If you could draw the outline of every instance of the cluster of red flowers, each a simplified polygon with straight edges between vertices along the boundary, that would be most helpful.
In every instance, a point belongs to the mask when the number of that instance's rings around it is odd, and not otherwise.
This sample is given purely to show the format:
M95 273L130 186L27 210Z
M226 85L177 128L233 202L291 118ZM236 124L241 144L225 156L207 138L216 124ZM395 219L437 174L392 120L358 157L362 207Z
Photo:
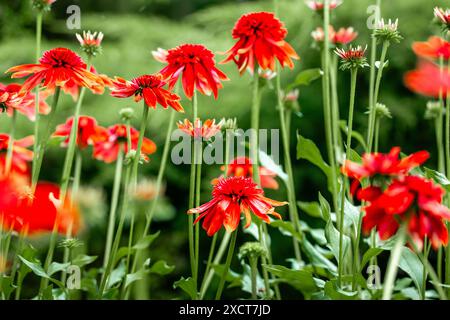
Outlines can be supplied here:
M409 174L412 169L424 163L430 155L424 151L418 152L399 160L400 148L396 147L387 154L376 153L363 155L362 165L347 160L342 169L343 173L350 177L358 180L369 179L370 185L357 191L358 199L369 203L364 207L365 215L363 219L363 231L367 233L375 227L381 239L385 240L393 236L399 228L400 224L407 223L409 235L419 247L422 247L424 239L427 238L435 249L442 245L448 245L448 231L445 225L445 220L450 220L450 210L442 204L444 189L433 182L420 176Z
M330 42L335 45L346 45L350 43L356 39L359 33L355 31L353 27L344 28L342 27L337 32L331 24L329 27L329 34L328 34ZM320 43L324 41L324 31L322 27L319 27L310 34L315 41Z

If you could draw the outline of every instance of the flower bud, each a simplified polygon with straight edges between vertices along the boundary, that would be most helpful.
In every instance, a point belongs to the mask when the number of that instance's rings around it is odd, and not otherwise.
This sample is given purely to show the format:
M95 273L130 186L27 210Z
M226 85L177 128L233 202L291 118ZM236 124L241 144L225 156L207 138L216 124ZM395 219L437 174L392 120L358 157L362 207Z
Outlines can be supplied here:
M258 242L246 242L240 247L239 252L239 258L242 259L248 258L249 259L257 259L261 257L265 257L267 254L267 250Z
M378 118L380 119L384 117L388 118L392 118L391 112L390 111L386 105L381 103L377 103L375 106L375 113L377 117Z
M119 114L122 120L126 122L132 119L134 115L134 109L130 108L124 108L119 111Z
M443 111L443 108L440 102L436 101L430 101L427 103L426 110L424 118L428 120L437 119Z
M51 10L51 5L57 0L32 0L32 4L33 8L34 8L40 12L49 11Z
M373 36L380 42L384 42L386 41L388 42L399 43L403 38L400 34L398 30L398 20L397 18L394 22L390 19L386 22L382 19L380 20L379 20L375 27Z
M104 35L102 32L97 32L91 33L91 31L83 31L83 34L81 35L77 33L76 36L81 46L83 51L90 57L94 57L98 54L101 54L102 50L101 43L103 39Z
M80 240L75 238L67 238L69 239L65 239L59 242L58 247L62 248L73 249L78 247L83 246L83 241Z

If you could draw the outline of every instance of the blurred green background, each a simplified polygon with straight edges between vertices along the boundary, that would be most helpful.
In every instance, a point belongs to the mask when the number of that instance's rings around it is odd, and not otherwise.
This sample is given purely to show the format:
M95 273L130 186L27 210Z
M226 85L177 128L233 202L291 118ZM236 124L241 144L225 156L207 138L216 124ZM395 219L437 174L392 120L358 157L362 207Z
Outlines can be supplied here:
M128 79L143 74L157 72L162 66L152 58L151 51L159 47L170 48L183 43L202 43L216 53L227 51L232 45L231 31L236 20L244 13L254 11L272 11L272 0L250 1L234 0L58 0L50 13L45 15L43 49L64 46L80 52L74 33L82 31L66 28L67 7L74 4L80 6L82 30L101 31L105 34L103 54L95 59L94 64L99 72L112 76L118 75ZM448 1L416 0L382 0L382 16L386 18L399 18L400 31L405 39L398 45L392 46L389 53L389 66L386 70L382 84L380 100L390 108L394 119L383 122L380 143L381 151L388 151L391 146L401 145L405 154L427 148L433 155L427 166L435 167L436 155L432 122L424 119L426 99L409 92L403 85L403 76L406 71L415 68L416 59L411 49L412 42L425 39L437 31L431 22L435 5L445 6ZM153 230L162 230L151 257L166 260L177 267L175 273L166 280L154 279L154 298L171 298L177 295L172 289L172 281L187 273L186 211L188 199L188 166L168 165L166 177L166 204L159 209L160 222L153 224ZM34 16L29 0L0 0L0 71L15 65L33 62L35 53ZM84 155L83 183L97 188L87 192L86 202L90 201L91 209L86 213L87 231L85 236L91 254L101 254L103 248L105 213L108 207L114 167L93 160L87 151ZM282 71L284 85L290 83L300 70L317 67L321 64L316 50L312 49L310 33L321 21L301 0L279 0L279 16L289 29L288 40L302 57L293 70ZM250 123L249 74L239 77L235 64L219 66L231 79L220 92L218 101L208 96L199 99L199 114L203 118L237 117L239 128L248 128ZM320 80L310 86L301 88L299 101L303 117L294 117L291 131L292 156L295 149L295 130L316 142L324 153L325 149ZM332 15L335 28L353 26L359 33L356 44L366 45L371 41L366 24L368 14L367 9L375 0L346 0ZM115 99L106 92L103 96L87 95L82 113L96 117L101 125L107 126L119 122L118 111L126 106L136 108L135 127L142 109L130 99ZM326 194L326 182L321 172L306 162L294 161L295 178L298 201L316 201L318 190ZM147 136L154 140L160 149L142 170L146 177L156 176L159 165L169 112L160 108L151 112ZM356 129L362 133L366 132L369 69L360 73L357 90ZM41 178L57 182L60 176L64 151L55 143L47 153ZM279 128L274 92L269 90L264 94L261 116L261 128ZM285 264L285 259L292 256L290 239L281 237L279 231L272 231L276 263ZM349 86L347 73L339 73L339 94L342 118L346 118ZM211 189L209 181L220 174L219 165L204 167L202 203L208 200ZM63 96L57 122L63 122L72 112L74 104L70 97ZM25 117L19 117L18 137L32 134L32 125ZM268 196L282 201L287 197L282 187L279 191L267 191ZM9 119L3 114L0 118L0 132L9 131ZM191 116L189 101L183 101L187 116ZM11 82L5 74L0 80L5 83ZM217 60L223 59L218 53Z

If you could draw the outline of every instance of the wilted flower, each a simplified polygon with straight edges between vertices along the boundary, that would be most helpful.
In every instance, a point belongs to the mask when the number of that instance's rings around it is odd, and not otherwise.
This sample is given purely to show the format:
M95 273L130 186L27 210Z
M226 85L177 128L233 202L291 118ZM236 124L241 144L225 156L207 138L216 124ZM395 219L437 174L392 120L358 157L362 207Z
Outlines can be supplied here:
M229 177L231 178L220 179L218 183L215 185L212 193L213 199L197 208L190 209L187 214L200 214L194 223L197 223L204 218L202 226L209 236L213 236L223 225L228 233L236 230L241 219L241 212L244 213L246 220L246 228L250 226L251 222L251 212L267 223L270 223L269 214L281 219L279 214L274 211L276 207L288 204L287 202L280 202L267 198L263 196L264 191L258 188L251 178L237 177Z
M93 57L97 55L97 54L101 54L102 50L101 44L104 36L105 35L101 32L97 32L91 33L91 31L83 31L83 34L81 35L77 33L76 36L83 50L89 57Z
M398 30L398 19L394 20L393 22L390 18L386 23L383 18L377 22L377 23L374 30L373 36L380 42L396 42L396 43L400 42L403 38L400 34Z
M221 63L234 61L237 65L241 74L248 68L253 75L255 65L255 61L262 70L270 69L274 72L277 59L283 67L287 66L293 68L293 63L292 59L299 59L298 55L292 47L284 40L287 34L287 30L282 22L275 17L273 13L265 12L256 12L243 15L236 23L233 29L232 35L237 41L235 45L225 53L229 56Z
M368 66L367 61L365 54L367 47L367 45L364 49L360 46L356 47L349 47L351 48L346 50L338 47L334 52L342 59L341 64L341 69L344 70L350 69L361 68Z

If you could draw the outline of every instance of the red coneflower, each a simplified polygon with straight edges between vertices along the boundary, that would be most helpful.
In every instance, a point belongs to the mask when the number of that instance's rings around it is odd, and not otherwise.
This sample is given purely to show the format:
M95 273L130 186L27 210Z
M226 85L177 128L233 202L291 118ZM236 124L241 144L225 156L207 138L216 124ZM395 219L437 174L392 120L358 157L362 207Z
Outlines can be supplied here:
M118 124L108 127L107 129L103 140L97 141L94 145L94 149L93 156L98 160L104 161L106 163L110 163L116 160L120 149L126 154L128 151L127 136L127 126L122 124ZM156 150L156 144L151 140L144 137L143 143L141 149L141 154L145 160L148 160L148 155L154 153ZM139 131L131 127L130 129L131 137L131 145L133 149L137 148L139 136Z
M269 214L281 219L280 215L274 211L276 207L286 205L288 202L280 202L264 197L264 192L253 182L251 178L237 177L231 177L219 180L215 186L212 193L213 199L197 208L190 209L187 214L200 214L194 223L204 218L202 226L210 237L214 235L223 225L227 232L233 232L238 227L242 211L246 219L246 228L250 226L251 222L251 212L264 221L270 223Z
M348 177L360 180L364 178L371 178L378 175L383 176L396 176L406 174L411 170L427 161L430 155L427 151L420 151L412 154L402 159L399 158L401 149L398 147L393 147L388 154L378 153L367 153L362 156L362 165L348 160L346 160L341 170Z
M177 123L178 128L187 134L195 138L202 138L208 140L214 136L221 131L222 121L216 124L214 119L208 119L202 123L198 117L193 125L190 120L186 119Z
M445 98L446 97L447 91L450 90L450 74L446 69L441 72L440 68L433 63L428 61L420 61L417 68L414 70L406 73L404 79L405 86L410 90L416 93L429 97L438 98L441 92Z
M88 56L95 56L100 53L101 53L102 50L101 45L104 35L102 32L97 32L91 33L91 31L83 31L83 34L81 35L77 33L76 37L79 42L82 49Z
M179 112L184 112L184 110L180 103L180 97L177 95L163 88L166 83L163 79L162 75L158 74L154 75L145 75L135 78L130 81L117 77L113 81L111 95L120 98L127 98L133 96L135 101L138 102L144 99L145 103L148 107L156 108L156 105L159 104L166 109L169 106Z
M354 31L354 27L349 27L347 28L341 28L337 31L333 33L331 41L335 44L345 45L348 44L356 39L358 35L358 32Z
M434 14L435 16L444 27L448 29L450 26L450 10L448 9L444 9L437 7L435 7L434 10Z
M363 218L363 231L368 234L373 228L377 229L381 239L385 240L393 236L397 231L399 227L399 223L403 222L408 224L408 231L410 235L421 249L423 242L426 236L430 241L435 250L442 244L447 246L448 240L448 231L443 220L450 220L450 210L442 204L444 190L430 180L417 176L404 176L393 181L384 192L379 187L370 187L363 189L359 192L359 199L370 202L364 209L366 214Z
M425 42L415 42L412 47L415 54L421 57L433 59L438 59L442 58L446 60L450 59L450 43L442 38L436 36L432 36Z
M34 136L29 136L22 139L14 140L12 149L12 153L11 170L17 172L24 173L28 172L28 162L31 162L33 159L33 151L26 149L34 144ZM1 168L5 168L6 164L6 156L10 141L10 136L4 133L0 133L0 168ZM5 171L1 169L0 172Z
M11 116L14 110L26 116L30 121L35 121L36 117L35 112L35 94L31 92L21 93L22 85L13 83L6 86L0 83L0 103L6 110L7 114ZM45 115L49 113L51 109L45 100L49 94L49 91L39 91L39 113ZM7 100L3 103L1 102L2 96L6 98L5 92L10 94L9 101ZM14 103L14 100L21 101L18 103ZM18 98L13 98L16 96Z
M323 0L306 0L305 2L307 6L311 9L315 11L323 11L325 6ZM343 1L341 0L330 0L329 3L329 9L332 10L341 5Z
M92 117L86 116L80 116L78 122L77 145L80 149L85 149L88 145L92 145L98 140L100 136L106 134L106 130L102 127L98 126L96 119ZM65 138L62 144L65 148L68 145L73 124L73 117L69 117L65 123L57 126L56 130L53 134L54 137L61 137Z
M341 59L341 69L347 69L358 68L368 66L367 61L365 54L367 46L363 48L362 46L352 47L348 48L350 49L336 48L335 52Z
M182 83L184 91L187 97L191 99L195 89L205 95L209 95L213 93L215 98L217 99L219 89L223 87L221 81L229 80L227 76L221 71L216 66L213 53L204 46L199 44L184 44L164 52L161 48L154 55L156 59L168 64L160 72L168 81L170 90L172 90L181 74L182 77Z
M237 64L241 75L247 68L253 74L255 62L264 70L269 69L275 71L276 58L279 61L282 67L286 66L293 68L293 63L292 59L299 59L298 55L292 47L284 40L287 34L287 31L282 22L275 17L273 13L265 12L244 14L235 24L232 34L233 38L238 40L236 44L225 53L229 56L221 63L233 61Z
M26 64L11 68L6 72L12 73L11 78L21 78L29 76L22 87L22 91L30 91L34 88L42 83L42 87L46 89L53 90L57 87L61 87L65 92L70 90L73 86L90 88L92 91L101 89L103 92L103 83L99 77L86 69L87 66L80 56L74 52L66 48L56 48L45 52L39 60L39 64Z
M231 161L228 165L227 176L251 178L253 177L253 169L252 160L247 157L237 157ZM278 189L280 184L274 179L277 175L277 174L260 165L259 170L261 187L264 189ZM216 184L224 177L222 176L217 179L213 179L213 184ZM220 170L225 171L226 166L222 166Z

